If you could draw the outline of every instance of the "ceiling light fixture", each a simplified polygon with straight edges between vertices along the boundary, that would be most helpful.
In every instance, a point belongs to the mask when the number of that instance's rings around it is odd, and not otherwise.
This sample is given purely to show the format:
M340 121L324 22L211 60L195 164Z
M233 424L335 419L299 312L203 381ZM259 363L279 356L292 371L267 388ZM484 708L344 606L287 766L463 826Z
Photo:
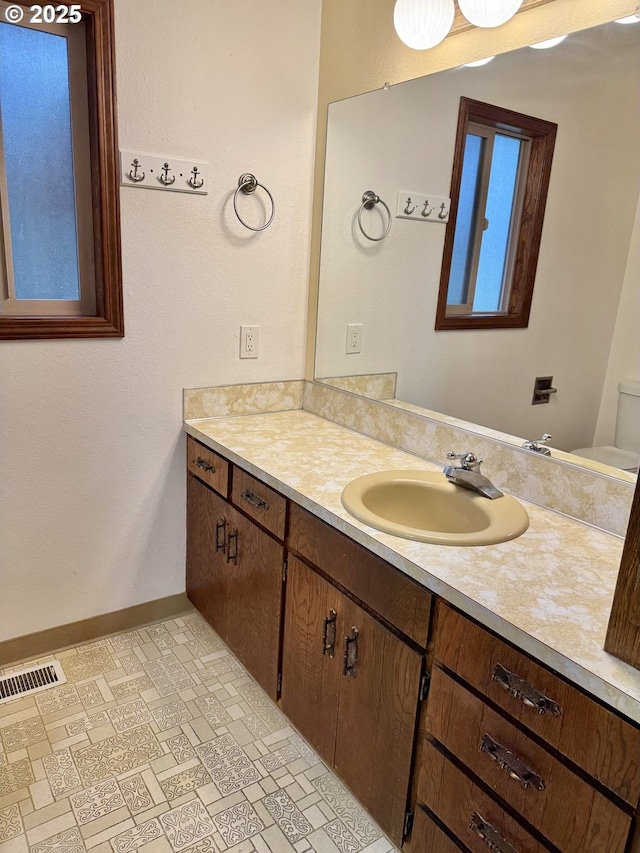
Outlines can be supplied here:
M529 45L531 48L538 49L546 49L551 48L561 43L567 37L566 34L553 38Z
M477 27L486 28L498 27L510 20L517 12L522 4L523 0L458 0L460 11L469 22Z
M399 37L408 47L417 50L424 50L434 47L446 38L451 28L455 13L455 8L453 0L396 0L394 11L394 26Z

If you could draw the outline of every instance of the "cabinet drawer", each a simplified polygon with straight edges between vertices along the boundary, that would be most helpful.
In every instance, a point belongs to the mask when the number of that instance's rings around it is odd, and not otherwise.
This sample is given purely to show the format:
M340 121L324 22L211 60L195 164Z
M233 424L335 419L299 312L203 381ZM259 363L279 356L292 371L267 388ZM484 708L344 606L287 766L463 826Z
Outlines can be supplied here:
M416 806L413 828L411 838L411 853L460 853L460 847L452 841L438 826L422 806Z
M436 661L454 672L530 730L539 736L632 806L636 806L640 796L640 730L597 703L546 669L439 601L437 613L438 617L434 655Z
M437 740L564 853L585 853L605 850L609 853L622 853L629 833L630 818L602 794L570 770L543 748L440 669L434 666L429 696L428 721L430 736Z
M286 499L281 495L244 471L234 465L232 473L232 502L269 531L280 540L284 540L286 513Z
M187 470L204 482L224 497L228 497L228 482L229 462L191 437L187 435Z
M432 597L429 592L393 567L297 505L292 504L290 518L289 549L308 560L366 604L374 611L422 647L426 647Z
M539 842L489 796L479 788L461 771L456 767L431 743L427 742L424 752L426 759L420 773L418 792L418 802L427 806L472 853L486 853L490 849L514 853L550 853L551 848ZM605 848L601 848L599 853L605 853Z

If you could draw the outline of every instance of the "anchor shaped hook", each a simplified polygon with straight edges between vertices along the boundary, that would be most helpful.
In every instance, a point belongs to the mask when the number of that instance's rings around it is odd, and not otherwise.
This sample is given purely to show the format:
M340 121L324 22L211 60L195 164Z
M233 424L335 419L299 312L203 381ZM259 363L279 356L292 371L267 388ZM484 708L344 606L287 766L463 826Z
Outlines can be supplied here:
M128 175L131 181L136 182L140 182L144 180L145 176L145 172L141 172L141 174L138 174L138 170L140 166L139 160L136 158L131 162L132 169L129 170Z
M446 206L445 202L440 203L440 209L438 214L438 218L442 220L446 219L448 215L448 211L444 211Z
M174 174L170 178L168 174L171 170L168 162L165 162L162 169L162 174L158 176L158 180L165 186L168 186L174 183L176 179Z
M429 202L427 198L424 203L423 210L422 208L421 214L424 218L430 216L434 209L433 207L429 207Z
M410 208L412 209L409 209L412 202L412 200L410 196L407 199L405 209L404 207L404 212L406 215L410 215L414 212L416 208L415 205Z
M201 174L195 165L191 171L191 176L188 180L188 184L194 189L198 189L202 187L204 183L204 180L201 176L198 180L198 176Z

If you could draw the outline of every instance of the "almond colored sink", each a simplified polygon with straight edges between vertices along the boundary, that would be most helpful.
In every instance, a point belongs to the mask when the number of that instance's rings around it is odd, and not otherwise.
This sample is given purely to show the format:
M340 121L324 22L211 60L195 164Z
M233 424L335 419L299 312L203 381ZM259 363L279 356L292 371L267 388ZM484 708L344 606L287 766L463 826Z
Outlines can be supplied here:
M341 495L342 504L349 513L362 522L381 531L405 538L434 544L464 546L488 545L508 541L521 535L529 527L529 517L525 509L514 497L507 495L491 500L447 481L443 473L415 470L391 470L361 476L347 485Z

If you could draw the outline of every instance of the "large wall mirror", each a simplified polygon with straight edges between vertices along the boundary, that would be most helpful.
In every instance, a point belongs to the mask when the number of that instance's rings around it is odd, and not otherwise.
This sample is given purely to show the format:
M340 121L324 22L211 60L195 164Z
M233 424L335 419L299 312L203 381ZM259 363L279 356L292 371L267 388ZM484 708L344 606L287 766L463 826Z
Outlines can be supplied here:
M640 25L611 24L570 34L562 43L546 51L527 48L500 55L481 67L458 67L329 105L315 371L316 378L430 414L435 412L492 430L517 443L551 433L552 452L614 444L619 384L640 379ZM558 127L528 328L434 330L446 224L443 220L397 217L397 193L421 206L425 199L449 198L460 97L469 98L557 123ZM369 240L361 232L357 216L372 237L383 235L387 225L387 211L381 203L362 209L363 192L371 189L390 209L391 227L385 239ZM553 377L554 392L543 405L532 405L535 379ZM386 384L355 378L388 375ZM607 473L629 479L619 468L605 468Z

